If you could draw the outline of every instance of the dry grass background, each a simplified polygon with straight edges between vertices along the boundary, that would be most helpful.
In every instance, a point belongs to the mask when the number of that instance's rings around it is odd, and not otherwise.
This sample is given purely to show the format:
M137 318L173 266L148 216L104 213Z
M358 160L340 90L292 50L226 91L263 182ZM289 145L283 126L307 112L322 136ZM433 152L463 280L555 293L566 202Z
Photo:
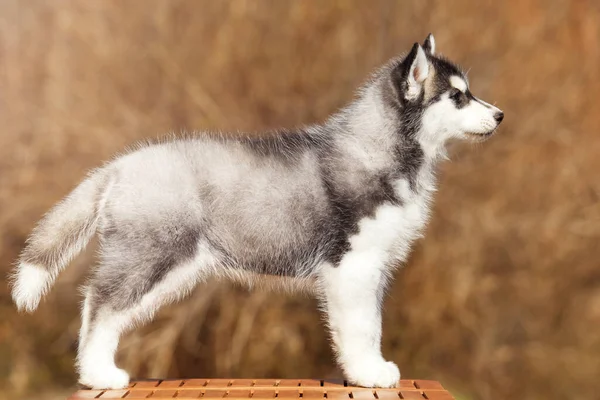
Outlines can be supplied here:
M197 1L3 1L0 7L0 268L6 273L36 220L82 178L85 172L139 139L156 137L170 131L210 129L254 130L319 121L349 100L353 90L372 68L434 31L439 50L471 69L471 83L475 93L503 108L507 116L499 134L482 147L456 146L451 161L442 167L441 185L428 235L416 248L407 266L400 271L385 307L384 354L399 363L405 377L436 378L472 399L564 399L575 393L582 399L597 399L600 392L600 233L599 130L600 4L595 0L447 1ZM302 377L338 375L313 299L275 294L253 293L225 285L201 286L190 300L164 310L155 322L125 337L119 359L136 376L176 377L207 376ZM26 397L41 387L58 399L74 385L73 359L79 322L77 286L94 258L91 250L65 272L44 304L33 316L16 314L5 284L0 285L0 382L4 394Z

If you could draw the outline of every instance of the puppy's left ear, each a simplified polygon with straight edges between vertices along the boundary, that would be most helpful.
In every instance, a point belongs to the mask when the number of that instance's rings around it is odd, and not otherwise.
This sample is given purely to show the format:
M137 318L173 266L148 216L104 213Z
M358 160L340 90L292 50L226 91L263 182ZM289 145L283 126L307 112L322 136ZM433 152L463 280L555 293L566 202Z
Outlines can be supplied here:
M420 95L423 88L423 84L429 73L429 64L424 49L417 43L415 43L411 51L407 57L406 61L410 63L410 65L406 79L406 85L405 98L408 100L416 100Z
M423 48L425 52L429 55L433 55L435 52L435 41L434 36L430 33L425 40L423 44Z

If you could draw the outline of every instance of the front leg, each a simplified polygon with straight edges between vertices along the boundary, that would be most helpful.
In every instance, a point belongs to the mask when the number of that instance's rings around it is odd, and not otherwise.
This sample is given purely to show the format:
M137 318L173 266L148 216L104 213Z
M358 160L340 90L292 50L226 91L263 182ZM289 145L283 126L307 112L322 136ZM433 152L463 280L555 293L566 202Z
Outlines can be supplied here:
M338 267L327 265L323 267L320 282L321 295L338 361L346 376L352 383L367 387L394 387L398 385L400 374L398 367L392 362L385 361L381 353L381 308L386 281L383 259L376 254L367 252L358 253L350 252L344 256Z

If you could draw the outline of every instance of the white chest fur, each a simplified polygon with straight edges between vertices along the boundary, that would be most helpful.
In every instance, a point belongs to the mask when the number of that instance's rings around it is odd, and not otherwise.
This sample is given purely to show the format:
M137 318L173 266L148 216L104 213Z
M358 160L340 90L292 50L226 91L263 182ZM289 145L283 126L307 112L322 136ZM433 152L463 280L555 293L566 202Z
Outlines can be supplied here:
M385 264L406 260L412 243L421 236L429 217L430 204L435 182L432 174L420 174L416 189L412 190L407 180L401 179L394 184L396 193L402 201L402 205L383 204L377 208L374 216L362 219L359 223L359 232L350 238L351 252L369 253Z

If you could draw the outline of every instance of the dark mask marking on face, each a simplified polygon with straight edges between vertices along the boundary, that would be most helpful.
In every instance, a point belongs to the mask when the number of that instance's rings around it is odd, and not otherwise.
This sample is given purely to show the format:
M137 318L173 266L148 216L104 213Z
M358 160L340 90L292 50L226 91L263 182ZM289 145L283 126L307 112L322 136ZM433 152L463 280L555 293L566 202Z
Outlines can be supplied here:
M457 109L461 109L465 107L469 104L471 100L475 99L469 91L463 92L458 89L454 88L449 91L449 97L453 102Z

